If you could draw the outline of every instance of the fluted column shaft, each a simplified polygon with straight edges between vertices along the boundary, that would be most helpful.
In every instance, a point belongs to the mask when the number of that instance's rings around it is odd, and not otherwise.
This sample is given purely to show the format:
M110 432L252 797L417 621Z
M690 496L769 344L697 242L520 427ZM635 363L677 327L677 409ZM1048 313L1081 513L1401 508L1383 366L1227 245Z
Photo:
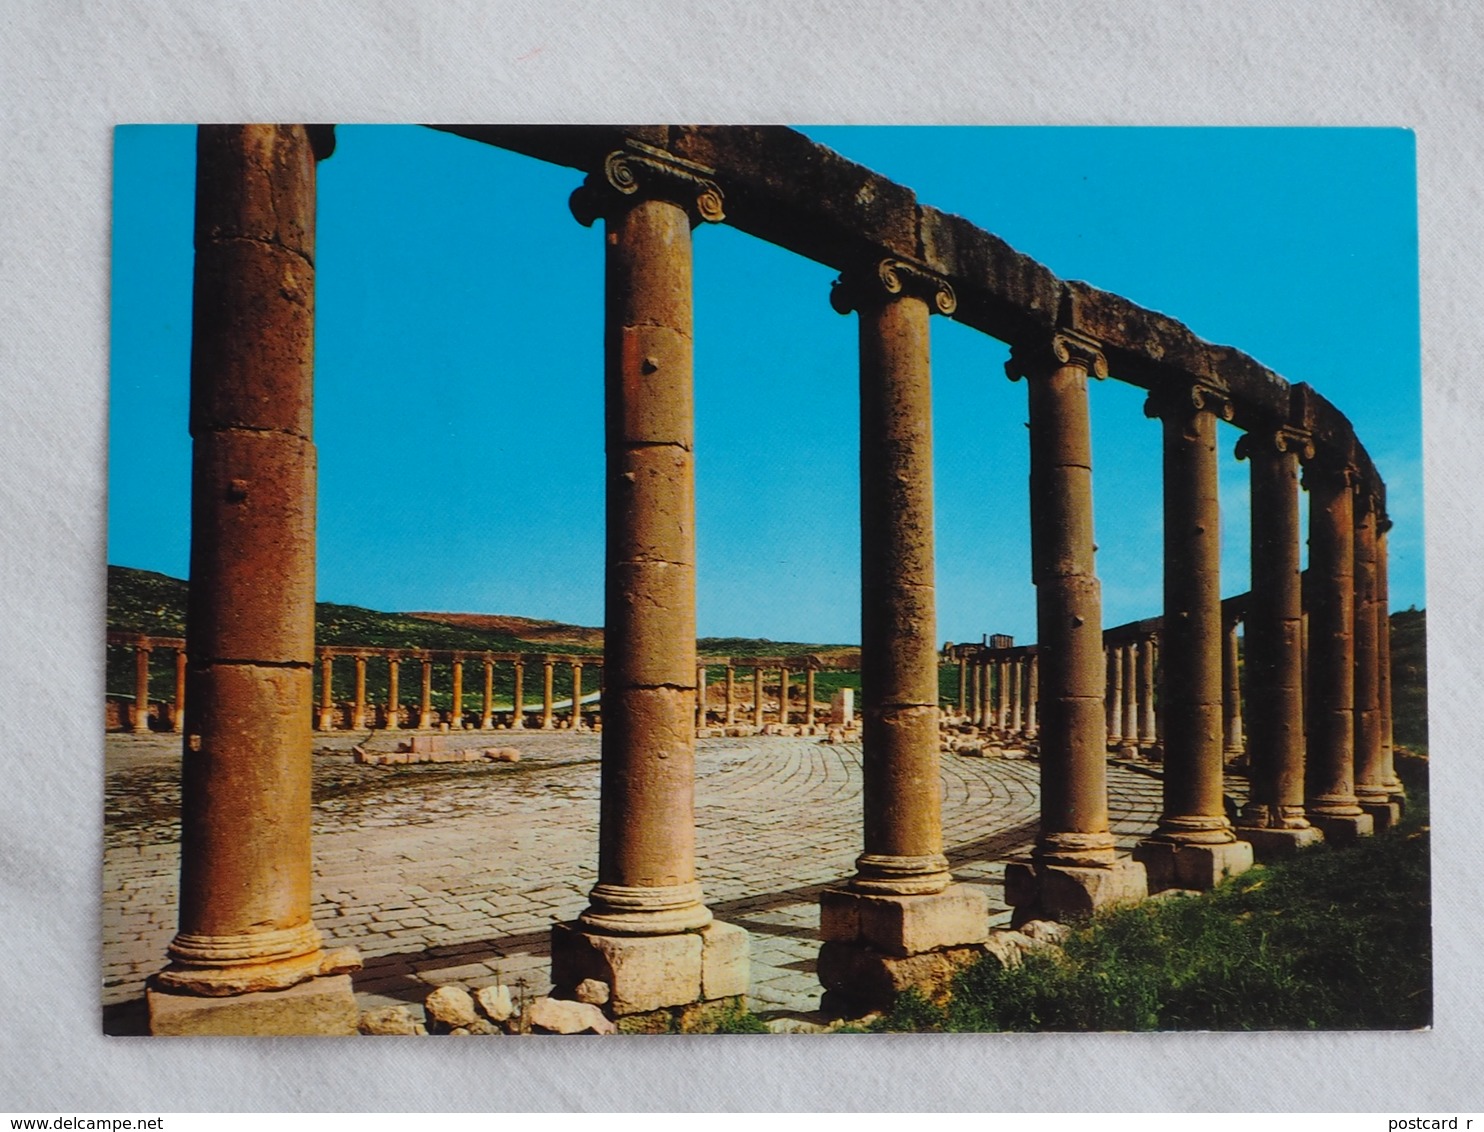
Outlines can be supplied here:
M314 271L315 153L304 126L203 126L198 129L190 425L193 442L190 578L187 652L192 721L183 741L179 931L169 947L172 964L157 977L159 987L213 996L291 986L320 973L321 937L311 923L311 729L313 706L316 464L312 432Z

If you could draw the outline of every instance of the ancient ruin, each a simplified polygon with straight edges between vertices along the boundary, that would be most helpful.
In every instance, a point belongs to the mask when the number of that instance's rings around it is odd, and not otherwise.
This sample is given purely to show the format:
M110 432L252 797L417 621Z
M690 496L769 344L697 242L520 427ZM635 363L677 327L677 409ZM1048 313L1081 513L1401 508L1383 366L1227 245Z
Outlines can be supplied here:
M1032 853L1006 866L1006 896L1018 922L1073 917L1167 888L1199 889L1306 843L1359 837L1397 822L1403 793L1392 764L1385 485L1346 418L1322 396L1121 297L1061 279L990 234L784 127L440 127L586 174L570 208L605 237L606 637L603 656L315 646L314 623L316 453L312 439L316 168L335 148L330 126L204 126L199 129L190 428L194 443L190 604L186 639L119 635L109 644L136 650L136 694L119 727L180 732L184 767L179 930L148 992L153 1033L351 1033L357 1028L352 951L332 948L311 920L310 756L315 730L600 730L603 781L596 878L586 911L552 927L550 976L559 1000L600 994L606 1016L670 1015L747 996L749 932L714 917L696 864L693 767L696 736L764 732L829 739L855 733L854 702L816 703L817 672L859 671L864 790L858 861L820 896L819 980L844 1009L886 1001L907 986L934 987L989 946L988 897L951 873L942 828L938 762L945 751L982 754L1014 748L1040 758L1039 830ZM723 223L839 270L829 303L858 324L861 403L861 644L859 657L698 657L696 641L691 232ZM1010 344L1008 372L1028 393L1036 642L939 646L935 616L930 327L937 315ZM1107 378L1141 387L1164 438L1164 607L1149 619L1105 629L1095 557L1089 383ZM1252 590L1223 600L1218 562L1217 421L1235 424L1251 472ZM1109 824L1109 759L1162 767L1163 813L1131 856L1118 852ZM1234 759L1250 767L1251 798L1234 823L1226 811L1223 772ZM174 656L174 697L152 714L149 677L153 654ZM1310 494L1310 568L1299 571L1300 487ZM434 663L451 671L452 710L433 709ZM367 666L386 666L388 697L370 702ZM354 668L354 698L333 696L336 664ZM513 676L514 703L496 705L495 671ZM558 665L571 673L565 701L553 692ZM945 667L957 698L939 695ZM540 669L539 704L525 702Z

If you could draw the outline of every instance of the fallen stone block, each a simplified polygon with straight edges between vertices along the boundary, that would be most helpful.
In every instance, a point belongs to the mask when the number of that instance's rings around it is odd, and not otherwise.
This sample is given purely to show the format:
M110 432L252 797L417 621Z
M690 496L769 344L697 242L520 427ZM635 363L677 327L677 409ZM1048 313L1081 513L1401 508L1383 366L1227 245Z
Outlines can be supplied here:
M468 1027L477 1017L473 998L466 989L453 985L445 985L434 990L425 1000L424 1006L432 1029L446 1032L458 1027Z
M374 1010L363 1012L360 1019L359 1032L364 1035L385 1035L396 1036L427 1035L427 1028L414 1017L409 1008L400 1006L390 1006Z
M589 1032L597 1034L612 1034L618 1032L615 1024L605 1016L597 1006L581 1002L540 997L531 1002L526 1009L526 1020L531 1030L559 1034L572 1034Z
M504 1022L513 1016L514 1008L509 987L501 984L482 988L475 992L474 996L477 1007L493 1022Z

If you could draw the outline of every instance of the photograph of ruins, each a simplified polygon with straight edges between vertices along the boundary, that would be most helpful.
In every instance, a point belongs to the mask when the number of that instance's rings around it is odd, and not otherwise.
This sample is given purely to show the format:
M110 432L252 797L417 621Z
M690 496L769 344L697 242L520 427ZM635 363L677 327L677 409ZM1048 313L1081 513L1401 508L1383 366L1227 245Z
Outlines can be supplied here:
M847 127L203 125L116 130L102 950L106 1033L476 1035L949 1030L1417 1029L1432 1023L1416 227L1413 137L1401 130Z

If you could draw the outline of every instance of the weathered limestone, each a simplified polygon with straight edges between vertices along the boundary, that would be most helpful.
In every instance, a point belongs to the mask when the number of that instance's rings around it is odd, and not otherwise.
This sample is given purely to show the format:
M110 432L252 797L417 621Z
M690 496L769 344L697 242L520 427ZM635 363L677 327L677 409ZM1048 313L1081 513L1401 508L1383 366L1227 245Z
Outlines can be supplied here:
M1015 347L1005 370L1012 379L1027 379L1029 408L1032 565L1037 604L1041 800L1040 829L1032 856L1006 865L1006 900L1015 907L1015 922L1086 915L1105 904L1142 899L1148 893L1143 865L1117 854L1109 824L1106 780L1105 679L1100 583L1095 571L1090 428L1087 393L1088 375L1106 376L1106 362L1097 344L1066 331L1046 343Z
M721 218L720 192L700 170L638 145L612 154L573 197L573 210L585 224L603 216L606 229L605 395L607 467L607 541L604 714L598 879L579 921L552 929L553 980L559 988L596 977L612 988L607 1010L614 1016L746 993L748 965L745 931L714 923L696 878L694 841L695 573L691 261L693 220Z
M1251 584L1245 630L1249 698L1248 741L1250 796L1238 822L1239 836L1251 843L1258 860L1270 860L1323 838L1304 813L1304 742L1299 499L1298 470L1300 460L1312 457L1312 443L1305 433L1283 428L1249 431L1237 444L1237 456L1250 459Z
M462 730L464 721L463 704L463 655L457 653L452 656L451 667L452 699L451 714L448 722L451 730Z
M132 730L136 733L146 733L150 732L149 717L150 708L149 691L149 669L151 649L142 643L135 648L135 691Z
M432 726L431 685L432 662L430 656L424 655L421 659L421 682L420 701L417 728L426 729Z
M806 669L805 678L805 707L803 723L807 726L813 727L814 721L814 711L816 684L816 670L811 663Z
M1156 684L1155 643L1153 637L1146 637L1139 643L1139 744L1141 749L1146 751L1157 746L1159 741L1155 712L1155 688Z
M186 693L187 663L187 655L184 649L177 649L174 654L175 662L175 690L171 713L171 727L173 732L182 734L183 730Z
M753 671L753 726L760 731L763 726L764 718L763 673L761 667L755 665Z
M1355 502L1354 565L1354 660L1355 790L1359 806L1371 817L1377 832L1396 826L1400 819L1400 805L1391 800L1384 761L1381 707L1377 542L1378 501L1373 493L1361 487Z
M1023 731L1023 709L1021 680L1022 658L1016 657L1009 660L1010 706L1009 730L1011 735L1020 736Z
M1224 811L1222 743L1223 708L1218 479L1216 436L1218 415L1229 420L1232 409L1224 393L1204 387L1173 387L1150 395L1145 412L1163 421L1164 546L1164 679L1161 698L1164 715L1164 810L1153 835L1139 844L1135 854L1147 867L1151 892L1173 887L1207 889L1226 876L1241 873L1254 863L1251 844L1237 839Z
M493 724L493 677L494 663L489 657L485 657L482 662L483 668L483 681L481 711L479 725L480 730L492 729ZM580 680L574 682L580 685Z
M398 654L393 653L388 656L388 699L386 713L385 729L394 730L400 729L400 697L399 680L400 658Z
M696 685L697 689L695 719L695 726L698 731L706 727L706 708L707 670L705 666L697 666L696 675Z
M882 968L923 948L933 952L983 941L988 935L988 899L980 890L952 883L942 845L938 765L938 675L934 595L929 321L932 310L951 314L955 297L941 281L909 263L885 260L872 270L842 277L830 297L837 310L858 312L861 406L862 653L864 845L855 876L823 893L819 977L827 988L851 994L852 975L861 964Z
M1009 728L1009 695L1008 662L1003 658L995 660L995 674L996 690L994 727L1001 737L1007 736Z
M1137 645L1131 640L1120 646L1122 665L1125 674L1122 711L1122 732L1120 752L1125 755L1136 755L1138 751L1138 726Z
M843 726L852 726L855 722L855 712L854 689L849 687L840 689L831 697L831 709L830 720L831 724Z
M789 687L790 673L787 667L780 667L780 674L778 717L779 725L787 725L790 707L789 702Z
M957 712L960 717L966 717L968 710L968 662L966 657L960 655L958 665L958 681Z
M313 699L315 452L312 440L313 245L315 158L308 130L298 126L203 126L198 129L191 430L194 441L188 640L191 726L183 741L179 931L169 946L170 965L153 978L148 1000L156 1032L353 1032L358 1018L348 979L318 979L360 965L352 953L326 953L311 920L311 715ZM272 990L272 1000L241 1000L249 992Z
M524 709L524 693L523 689L524 663L517 659L513 664L512 712L510 724L511 729L521 729L525 728Z
M1380 674L1380 706L1382 721L1382 742L1384 775L1391 801L1404 804L1405 790L1395 770L1394 749L1391 657L1391 626L1389 592L1389 566L1388 533L1392 523L1383 513L1377 528L1378 663Z
M1123 733L1123 689L1124 673L1123 650L1114 643L1105 648L1108 672L1106 709L1107 723L1107 744L1111 749L1121 745Z
M1229 761L1245 753L1246 748L1243 730L1239 661L1238 627L1243 621L1237 613L1225 616L1222 659L1224 757Z
M1026 720L1025 737L1027 741L1035 741L1039 735L1039 652L1032 652L1029 656L1027 666Z
M355 676L354 695L350 727L354 731L364 730L366 726L366 658L364 654L356 654L353 659Z
M334 729L334 718L335 708L333 696L333 662L331 654L324 652L321 656L321 696L318 719L318 729L322 731L330 731Z
M540 729L545 730L551 730L553 726L554 698L553 690L554 676L554 662L548 658L543 661L543 696Z
M570 663L572 682L572 703L569 729L576 730L581 730L583 726L582 719L582 702L583 666L580 662L574 661ZM704 688L704 675L701 683Z
M1354 786L1355 695L1354 648L1354 466L1331 456L1318 456L1305 467L1304 484L1310 494L1308 680L1306 810L1310 822L1321 829L1328 840L1344 842L1373 832L1373 819L1359 805Z
M725 725L730 727L735 725L736 706L735 695L735 669L733 665L727 664L725 672Z

